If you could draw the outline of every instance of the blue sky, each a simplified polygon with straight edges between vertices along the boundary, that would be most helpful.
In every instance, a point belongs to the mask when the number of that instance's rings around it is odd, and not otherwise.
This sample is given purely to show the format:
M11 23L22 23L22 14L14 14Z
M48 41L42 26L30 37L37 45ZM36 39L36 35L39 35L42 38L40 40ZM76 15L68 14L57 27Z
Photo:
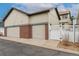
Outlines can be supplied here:
M0 3L0 18L3 18L10 8L11 8L12 4L5 4L7 3L3 4Z
M23 3L25 4L19 3L20 4L14 3L0 3L0 19L4 18L8 11L13 7L23 10L29 13L41 10L41 9L45 9L50 8L57 7L59 11L63 10L62 11L67 9L71 11L71 13L73 16L77 16L78 11L79 7L79 4L73 3L61 3L63 4L57 3L52 4L54 3L47 3L49 4L43 3L36 3L38 4L30 3Z

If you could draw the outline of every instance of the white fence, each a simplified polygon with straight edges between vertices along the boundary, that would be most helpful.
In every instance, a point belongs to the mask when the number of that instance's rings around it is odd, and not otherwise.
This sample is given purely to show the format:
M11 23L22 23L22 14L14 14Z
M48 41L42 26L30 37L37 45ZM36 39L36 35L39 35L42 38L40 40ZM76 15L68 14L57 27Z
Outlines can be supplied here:
M73 29L73 25L62 25L64 26L56 25L51 25L53 26L49 26L49 39L53 39L57 40L64 39L68 39L70 41L74 42L74 36ZM76 25L75 28L76 28L75 31L75 42L79 42L79 25Z

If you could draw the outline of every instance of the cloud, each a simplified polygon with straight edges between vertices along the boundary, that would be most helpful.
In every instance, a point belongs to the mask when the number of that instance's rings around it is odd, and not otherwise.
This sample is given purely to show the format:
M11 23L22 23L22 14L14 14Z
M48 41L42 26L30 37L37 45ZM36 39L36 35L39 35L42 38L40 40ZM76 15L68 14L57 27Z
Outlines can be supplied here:
M59 4L46 3L25 3L23 4L15 4L12 6L23 10L28 12L29 13L30 13L42 10L52 8L56 6L57 5Z
M52 4L46 3L38 3L34 4L35 3L31 4L25 4L31 7L36 7L47 8L51 8L52 6Z
M67 7L67 10L68 8L71 12L72 16L73 16L77 17L79 8L79 4L71 4L71 7Z
M73 4L71 9L70 7L72 14L72 15L77 16L78 15L79 5L79 4L74 4Z
M15 7L25 11L29 13L31 13L42 10L46 9L53 8L57 7L59 11L63 11L68 9L69 10L70 10L72 15L75 16L77 16L79 7L79 4L71 3L67 5L71 5L69 6L65 6L65 4L63 3L22 3L24 4L20 3L18 4L14 4L13 7Z
M58 10L59 11L63 11L67 10L65 6L62 4L61 4L57 6Z
M73 16L77 17L79 8L79 4L71 3L67 5L71 5L66 7L64 4L60 4L58 7L58 9L59 11L70 10L72 16Z
M23 4L16 4L12 6L15 7L28 12L29 13L30 13L41 10L42 9L47 9L52 7L52 4L46 4L40 3L42 4L37 3L33 4L35 3L27 3Z

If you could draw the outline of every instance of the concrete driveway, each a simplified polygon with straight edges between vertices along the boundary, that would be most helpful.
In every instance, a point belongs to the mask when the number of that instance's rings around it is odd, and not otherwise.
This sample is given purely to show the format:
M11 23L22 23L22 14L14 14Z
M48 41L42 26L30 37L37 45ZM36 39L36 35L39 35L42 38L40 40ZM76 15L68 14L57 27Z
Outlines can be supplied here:
M0 56L77 56L77 55L63 52L53 50L45 48L35 46L26 44L19 43L11 41L0 39Z

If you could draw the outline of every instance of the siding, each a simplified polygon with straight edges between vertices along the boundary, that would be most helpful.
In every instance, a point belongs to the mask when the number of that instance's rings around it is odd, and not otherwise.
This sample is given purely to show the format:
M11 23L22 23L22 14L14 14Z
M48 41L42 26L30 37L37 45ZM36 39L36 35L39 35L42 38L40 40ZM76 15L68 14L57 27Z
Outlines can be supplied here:
M69 23L67 24L71 24L71 21L70 14L65 14L69 16L68 17L67 19L64 19L61 17L65 15L60 15L61 21L65 21Z
M0 27L0 31L2 34L3 35L4 35L4 31L5 31L3 27Z
M77 23L79 26L79 19L77 19Z
M49 17L48 28L49 26L48 31L48 39L52 38L51 37L50 33L54 27L55 30L56 28L57 27L53 25L60 25L59 24L59 20L56 12L55 9L51 9L53 10L50 10L49 15ZM50 23L51 25L52 26L49 25ZM60 26L58 26L58 27L59 27ZM50 30L51 30L51 31L50 32Z
M29 17L27 15L20 12L14 9L11 13L7 18L5 21L5 26L9 26L18 25L28 24L29 22Z
M30 16L30 24L33 24L44 23L48 22L48 18L49 20L48 16L48 12L40 14Z
M55 9L51 9L53 10L50 10L49 15L49 23L53 25L58 25L59 24L59 20L56 12Z
M70 14L65 14L69 17L66 19L70 19ZM61 17L65 15L60 15L60 18L63 19L63 18Z

